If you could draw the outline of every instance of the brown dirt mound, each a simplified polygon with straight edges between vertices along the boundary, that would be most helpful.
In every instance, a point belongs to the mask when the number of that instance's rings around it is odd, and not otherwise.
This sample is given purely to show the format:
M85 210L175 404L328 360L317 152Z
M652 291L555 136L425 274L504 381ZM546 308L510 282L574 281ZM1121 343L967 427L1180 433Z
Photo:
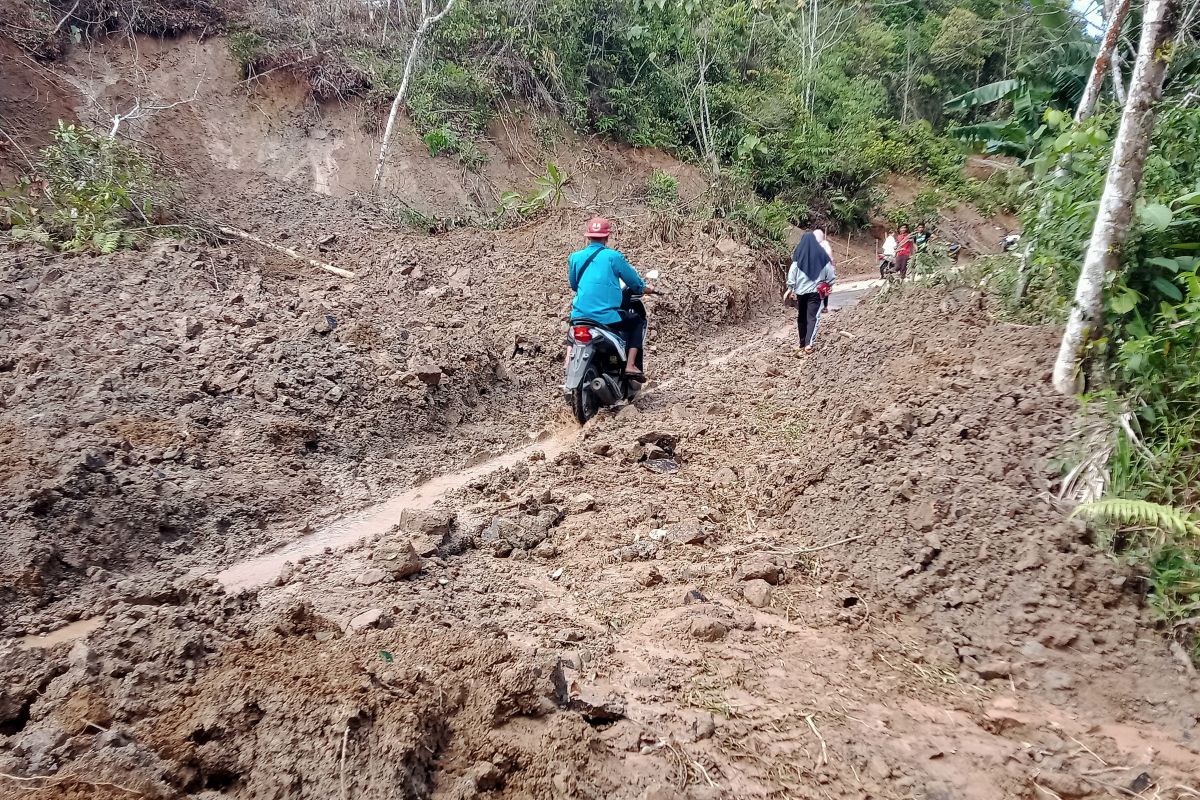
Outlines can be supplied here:
M359 271L349 283L272 254L270 263L254 248L201 248L171 243L111 257L61 257L24 247L0 259L4 360L0 364L0 478L5 499L0 511L8 528L0 558L0 592L8 600L52 602L90 573L94 587L118 578L108 573L170 557L172 571L220 561L290 538L313 518L358 505L392 487L409 485L520 443L553 422L562 409L553 387L561 371L562 325L569 301L564 275L565 255L577 246L577 215L564 214L513 232L459 231L435 238L389 233L330 197L322 204L281 193L276 199L288 224L262 233ZM761 294L749 250L722 256L711 238L695 232L666 252L627 226L627 255L643 268L661 267L671 295L656 306L655 325L664 366L718 324L747 317ZM74 610L88 614L93 596L73 594ZM4 623L21 625L14 613Z

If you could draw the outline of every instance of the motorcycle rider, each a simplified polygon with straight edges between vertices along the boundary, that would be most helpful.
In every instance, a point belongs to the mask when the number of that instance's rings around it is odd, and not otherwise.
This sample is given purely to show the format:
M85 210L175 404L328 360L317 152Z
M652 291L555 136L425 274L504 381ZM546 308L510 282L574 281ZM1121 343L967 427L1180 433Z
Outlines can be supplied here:
M571 289L576 292L571 311L571 322L586 320L604 325L620 335L627 347L627 360L624 370L626 375L635 380L641 380L645 377L636 364L636 356L644 345L645 321L640 315L622 308L624 299L622 283L635 293L647 292L645 282L619 251L608 246L612 228L610 220L596 216L586 224L584 234L588 242L584 248L570 255L568 277Z

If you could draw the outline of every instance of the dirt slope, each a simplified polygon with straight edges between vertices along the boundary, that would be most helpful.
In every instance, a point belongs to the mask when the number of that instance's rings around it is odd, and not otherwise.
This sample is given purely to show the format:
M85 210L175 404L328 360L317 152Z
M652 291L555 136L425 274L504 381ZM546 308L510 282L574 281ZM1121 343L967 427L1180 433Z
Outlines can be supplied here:
M285 568L273 587L231 596L201 581L118 586L99 631L47 651L6 648L0 772L59 776L19 786L49 796L124 797L109 781L152 797L660 798L783 797L977 798L1127 796L1190 797L1199 768L1197 685L1142 617L1134 582L1091 548L1083 530L1051 507L1052 456L1066 433L1066 410L1045 385L1054 332L991 324L973 294L962 290L855 307L823 321L824 345L808 359L790 357L789 327L753 325L723 333L622 413L606 416L542 455L475 480L432 513L402 516L396 531L346 551L310 557Z

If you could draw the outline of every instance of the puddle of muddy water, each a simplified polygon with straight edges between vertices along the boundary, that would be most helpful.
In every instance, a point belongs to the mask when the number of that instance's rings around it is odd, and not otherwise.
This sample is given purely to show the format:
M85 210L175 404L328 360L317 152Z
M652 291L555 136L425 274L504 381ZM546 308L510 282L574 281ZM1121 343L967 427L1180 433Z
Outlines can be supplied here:
M373 506L334 522L330 525L265 554L237 563L215 576L227 591L233 592L265 585L279 574L285 563L321 553L327 548L334 550L344 549L370 538L389 532L405 512L428 510L449 493L497 470L516 465L538 451L551 458L563 451L572 440L575 432L568 430L547 436L522 448L485 460L467 468L437 477Z
M47 649L63 643L86 637L103 625L103 620L99 618L91 618L70 623L63 627L49 633L22 637L18 641L19 646L24 649Z

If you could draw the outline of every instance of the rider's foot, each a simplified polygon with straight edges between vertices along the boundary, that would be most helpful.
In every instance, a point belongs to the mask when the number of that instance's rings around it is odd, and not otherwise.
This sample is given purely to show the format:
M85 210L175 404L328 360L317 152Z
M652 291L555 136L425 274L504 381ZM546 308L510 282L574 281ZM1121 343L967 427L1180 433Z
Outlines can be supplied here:
M810 345L811 346L806 346L804 349L804 354L808 354L812 353L814 348Z

